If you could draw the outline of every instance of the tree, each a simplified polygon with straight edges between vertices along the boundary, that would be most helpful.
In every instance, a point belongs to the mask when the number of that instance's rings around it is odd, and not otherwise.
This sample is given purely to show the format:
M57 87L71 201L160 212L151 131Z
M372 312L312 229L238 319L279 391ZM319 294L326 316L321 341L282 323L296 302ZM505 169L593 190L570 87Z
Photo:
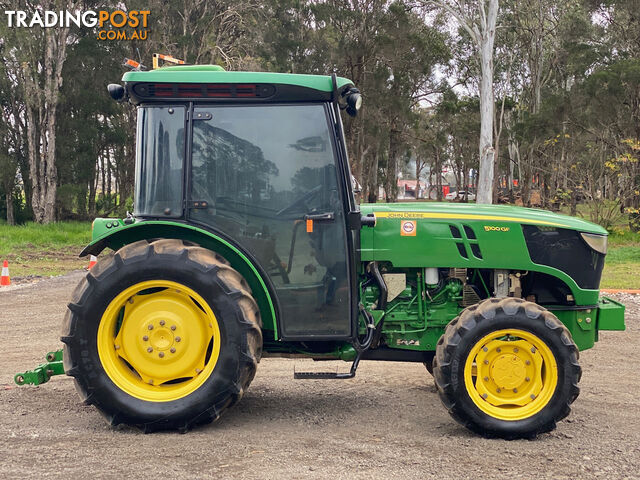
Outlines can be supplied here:
M19 189L17 184L18 170L20 170L24 192L28 195L30 191L30 184L28 176L28 167L26 159L26 128L24 114L24 92L20 80L20 64L16 61L14 45L7 41L10 34L8 27L0 26L0 56L3 61L0 65L0 189L3 193L7 221L10 225L16 223L16 217L18 213L14 207L16 193Z
M161 51L173 54L177 57L194 64L211 63L220 63L229 68L236 68L246 62L250 52L249 45L244 40L251 35L250 31L256 28L260 4L257 0L174 0L168 1L152 0L144 5L152 12L163 12L152 22L157 35L151 43Z
M56 132L57 110L60 98L59 91L63 82L62 70L66 59L67 47L70 40L70 27L41 28L37 27L29 29L13 29L12 40L14 47L8 54L22 64L20 81L24 88L25 113L26 119L29 168L31 184L31 201L35 222L48 223L55 220L55 205L58 182L56 163ZM52 0L36 3L27 2L28 11L48 11L76 10L77 4L70 0Z
M434 5L447 11L471 37L476 46L480 71L479 93L480 97L480 116L481 120L479 146L479 173L476 202L492 204L495 152L493 139L494 131L494 101L493 80L494 74L493 60L497 18L499 6L498 0L463 1L425 0L424 5Z

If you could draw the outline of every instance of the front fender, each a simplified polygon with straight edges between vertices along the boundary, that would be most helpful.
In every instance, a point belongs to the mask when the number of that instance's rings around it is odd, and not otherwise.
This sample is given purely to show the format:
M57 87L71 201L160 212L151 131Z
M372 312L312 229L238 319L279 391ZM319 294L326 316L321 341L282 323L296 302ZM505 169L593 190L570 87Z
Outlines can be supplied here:
M191 225L174 221L137 220L129 225L125 224L123 220L99 218L94 221L92 229L92 242L83 249L79 256L97 255L106 248L117 250L128 244L141 240L163 238L172 238L190 241L220 254L246 279L259 306L263 324L263 330L272 330L275 341L278 339L277 318L278 306L274 288L266 275L255 261L252 261L249 253L244 251L238 246L210 231Z

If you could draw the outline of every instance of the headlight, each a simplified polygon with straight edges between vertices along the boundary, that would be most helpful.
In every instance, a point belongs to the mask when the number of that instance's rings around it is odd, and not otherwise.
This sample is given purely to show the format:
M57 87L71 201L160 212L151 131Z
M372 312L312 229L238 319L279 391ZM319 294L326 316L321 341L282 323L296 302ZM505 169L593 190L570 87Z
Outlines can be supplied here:
M585 242L594 250L602 254L606 255L607 251L607 235L594 234L588 233L580 233Z

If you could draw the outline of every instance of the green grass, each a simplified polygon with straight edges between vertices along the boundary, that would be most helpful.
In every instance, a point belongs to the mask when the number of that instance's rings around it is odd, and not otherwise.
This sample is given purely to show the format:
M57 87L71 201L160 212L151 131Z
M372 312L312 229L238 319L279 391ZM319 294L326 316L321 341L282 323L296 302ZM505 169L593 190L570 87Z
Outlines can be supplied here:
M44 225L33 223L17 226L9 226L4 222L0 222L0 260L9 260L11 277L40 276L58 275L87 266L87 260L78 258L79 251L91 241L91 224L87 222L61 222Z
M60 222L43 225L31 222L24 225L14 226L7 225L6 222L0 222L0 257L10 253L17 249L21 249L36 246L46 248L61 248L77 246L89 243L91 236L91 223L85 222Z
M640 289L640 234L631 232L628 230L621 231L617 230L609 237L609 250L605 262L605 267L600 288Z

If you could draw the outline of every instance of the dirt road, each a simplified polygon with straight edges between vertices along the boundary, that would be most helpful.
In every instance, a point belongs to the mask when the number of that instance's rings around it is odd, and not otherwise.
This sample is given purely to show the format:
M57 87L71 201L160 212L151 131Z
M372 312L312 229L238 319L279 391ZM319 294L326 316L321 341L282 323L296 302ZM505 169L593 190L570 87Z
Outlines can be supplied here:
M56 377L42 387L12 387L13 373L38 365L45 353L58 347L60 325L68 299L82 272L0 291L0 336L3 348L0 358L0 478L144 478L149 479L220 478L270 479L279 478L418 478L467 479L520 478L640 478L640 297L618 296L628 305L627 332L604 332L595 349L581 353L583 372L581 393L569 418L553 432L533 441L484 440L469 433L450 418L438 400L432 380L422 365L363 362L355 379L343 381L293 381L293 369L317 369L319 365L299 360L263 359L256 378L240 404L216 423L185 434L167 433L147 435L128 429L110 429L93 407L82 406L69 377ZM349 365L336 362L344 370Z

